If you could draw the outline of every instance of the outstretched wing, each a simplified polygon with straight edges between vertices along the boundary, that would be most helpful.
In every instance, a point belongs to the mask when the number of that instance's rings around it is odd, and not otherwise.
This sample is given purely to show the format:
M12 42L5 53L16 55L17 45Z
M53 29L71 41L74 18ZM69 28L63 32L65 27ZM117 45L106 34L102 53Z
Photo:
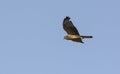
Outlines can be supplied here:
M79 33L77 29L73 24L72 21L71 22L69 17L66 17L63 22L63 27L65 31L69 34L74 35L79 35Z

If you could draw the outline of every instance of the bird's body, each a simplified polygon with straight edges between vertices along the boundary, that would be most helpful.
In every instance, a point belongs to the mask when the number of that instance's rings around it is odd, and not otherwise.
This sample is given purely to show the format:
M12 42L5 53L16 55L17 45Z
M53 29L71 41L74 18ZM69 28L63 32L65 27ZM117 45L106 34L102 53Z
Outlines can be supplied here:
M87 38L92 38L92 36L81 36L78 31L77 29L70 20L70 17L66 16L68 17L64 18L63 23L63 28L67 33L69 35L64 36L64 39L69 40L76 41L74 42L79 42L83 43L82 39Z
M65 38L64 39L69 40L76 41L74 42L79 42L83 43L82 38L81 36L77 35L67 35L63 37Z

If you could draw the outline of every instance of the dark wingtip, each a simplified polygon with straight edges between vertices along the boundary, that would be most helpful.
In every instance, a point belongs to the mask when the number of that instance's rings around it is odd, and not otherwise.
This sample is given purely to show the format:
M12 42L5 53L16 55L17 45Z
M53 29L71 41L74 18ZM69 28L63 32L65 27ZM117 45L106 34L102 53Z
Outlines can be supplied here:
M70 19L70 17L68 16L66 16L66 19Z

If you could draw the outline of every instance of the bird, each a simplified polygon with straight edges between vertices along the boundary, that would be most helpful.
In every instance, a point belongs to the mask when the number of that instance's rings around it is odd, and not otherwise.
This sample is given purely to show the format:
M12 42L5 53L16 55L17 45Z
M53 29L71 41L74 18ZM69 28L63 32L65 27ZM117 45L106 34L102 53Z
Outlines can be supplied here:
M71 21L69 16L66 16L63 21L63 28L67 33L67 35L63 37L65 38L63 39L69 40L73 40L71 41L83 43L85 42L81 41L85 38L93 38L93 36L86 36L80 35L77 29L73 24L72 21Z

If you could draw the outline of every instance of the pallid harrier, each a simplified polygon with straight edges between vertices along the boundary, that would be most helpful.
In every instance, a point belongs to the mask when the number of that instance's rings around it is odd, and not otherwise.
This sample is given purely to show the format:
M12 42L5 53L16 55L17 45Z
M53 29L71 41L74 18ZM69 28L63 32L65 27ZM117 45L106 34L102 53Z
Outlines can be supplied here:
M64 17L63 23L63 27L65 31L66 31L68 35L64 36L64 39L68 40L72 40L72 41L84 43L82 40L82 39L87 38L92 38L92 36L81 36L78 31L77 29L70 20L70 17L68 16L67 15L65 19Z

